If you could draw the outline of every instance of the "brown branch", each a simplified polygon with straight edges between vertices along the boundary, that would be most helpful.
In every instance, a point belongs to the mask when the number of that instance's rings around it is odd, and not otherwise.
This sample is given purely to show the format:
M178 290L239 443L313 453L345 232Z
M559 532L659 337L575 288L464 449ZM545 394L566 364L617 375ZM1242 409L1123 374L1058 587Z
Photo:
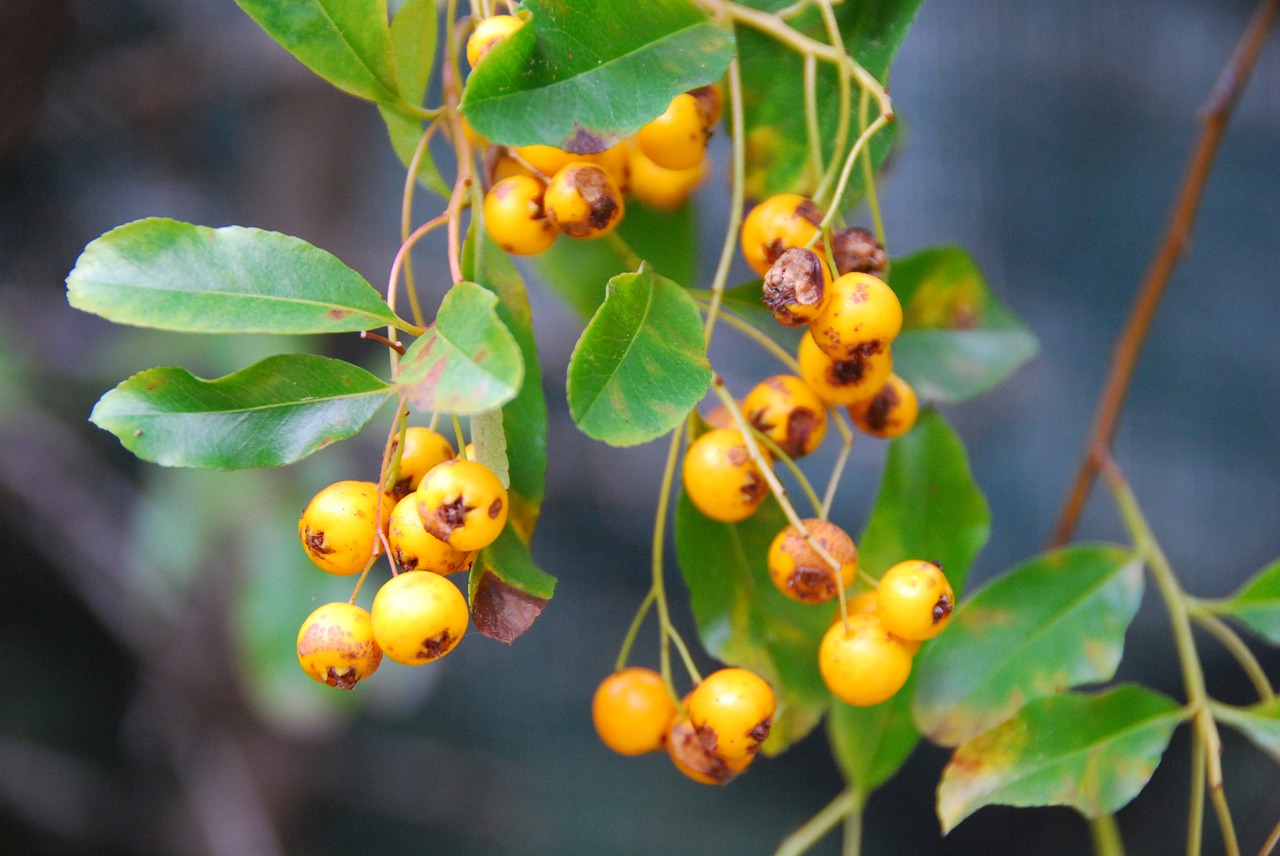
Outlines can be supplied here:
M1280 0L1262 0L1228 62L1221 73L1202 111L1203 129L1189 164L1163 241L1150 268L1129 318L1116 344L1105 387L1099 400L1085 453L1049 545L1059 547L1071 538L1102 459L1109 449L1142 346L1171 274L1186 248L1197 209L1222 136L1272 22L1280 8Z

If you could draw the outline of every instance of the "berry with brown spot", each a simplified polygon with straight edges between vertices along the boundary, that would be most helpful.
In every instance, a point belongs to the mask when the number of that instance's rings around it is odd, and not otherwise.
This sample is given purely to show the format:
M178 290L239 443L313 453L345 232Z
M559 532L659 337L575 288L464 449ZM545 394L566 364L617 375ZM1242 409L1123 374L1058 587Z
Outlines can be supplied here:
M810 332L805 332L798 350L798 358L802 377L820 398L829 404L850 405L873 397L884 387L892 373L892 357L889 347L857 353L849 359L834 360L819 348Z
M894 696L908 680L912 664L912 656L899 638L888 631L877 613L850 614L847 623L837 621L826 632L819 647L819 666L824 682L833 695L851 706L868 706L878 704Z
M741 403L743 414L753 427L769 438L790 457L794 459L808 455L818 448L827 431L827 414L824 402L802 378L792 375L776 375L767 378L754 386Z
M655 164L669 170L686 170L696 167L702 162L711 133L711 125L699 99L688 93L682 93L674 98L663 113L640 128L634 138L639 149Z
M893 566L882 576L878 590L878 610L886 629L900 638L921 641L931 639L943 631L949 622L955 607L955 596L951 585L937 563L920 560L908 560Z
M316 494L300 517L298 525L299 538L310 560L323 570L334 575L345 576L361 572L380 548L378 536L379 500L381 504L380 518L382 533L386 532L394 502L392 498L380 492L373 482L346 480L329 485Z
M496 182L485 196L483 206L484 224L490 237L504 250L515 255L533 255L548 249L554 242L558 233L556 227L548 217L544 208L545 189L541 181L526 175L513 175Z
M601 165L584 161L574 161L556 172L547 187L544 197L544 208L549 219L562 232L576 238L592 238L606 235L616 227L624 213L624 203L618 185Z
M682 471L682 480L685 493L702 514L719 522L738 522L754 513L769 492L766 480L752 459L740 431L726 428L707 431L691 444L686 451Z
M911 385L895 374L891 374L887 383L874 397L849 406L849 413L856 426L864 432L883 439L892 439L903 435L913 427L918 417L919 409L918 397Z
M757 674L742 668L725 668L708 675L688 696L686 706L687 715L699 739L708 750L727 762L739 761L756 754L760 745L768 736L776 709L776 697L770 685Z
M767 554L767 564L774 586L789 598L806 603L824 603L837 596L839 589L848 588L856 577L858 568L857 550L852 538L840 527L826 520L811 518L802 520L812 542L818 544L840 563L839 576L795 526L788 525L774 537Z
M810 324L810 332L816 344L834 360L848 360L859 354L875 353L887 349L900 332L903 321L903 312L899 299L891 288L880 279L865 273L850 273L840 277L831 285L831 296L823 310Z
M475 554L457 549L426 531L417 510L417 497L410 494L398 502L391 516L388 537L391 553L397 564L403 571L422 570L446 575L469 568Z
M385 655L398 663L413 666L426 664L446 655L458 644L469 624L469 613L466 600L456 585L444 576L423 571L402 572L385 583L375 596L370 613L374 638Z
M832 280L826 264L815 252L801 248L790 248L781 253L764 275L763 281L762 302L773 314L776 320L785 326L797 327L812 323L820 316L830 302Z
M382 652L374 638L370 614L362 608L346 602L334 602L323 605L311 613L301 626L297 639L297 650L299 662L304 672L319 682L339 689L350 690L361 680L374 673L381 663Z
M795 194L779 194L768 198L751 209L743 220L740 238L744 258L753 271L763 277L772 265L785 250L795 247L805 247L818 233L818 226L823 216L822 211L808 198Z
M500 480L489 468L475 461L455 459L439 464L425 475L415 494L418 513L425 531L458 550L468 552L485 548L500 535L508 517L508 495Z
M440 434L428 428L419 426L409 426L405 431L399 465L399 479L392 493L399 498L417 488L424 474L438 464L455 456L450 442Z
M692 780L704 784L721 785L726 784L746 769L755 758L755 754L748 754L729 760L708 749L700 738L688 715L673 717L664 741L669 756L678 770Z
M493 15L478 22L468 39L466 46L466 56L471 67L475 68L484 56L497 44L521 28L525 22L518 17L507 15Z

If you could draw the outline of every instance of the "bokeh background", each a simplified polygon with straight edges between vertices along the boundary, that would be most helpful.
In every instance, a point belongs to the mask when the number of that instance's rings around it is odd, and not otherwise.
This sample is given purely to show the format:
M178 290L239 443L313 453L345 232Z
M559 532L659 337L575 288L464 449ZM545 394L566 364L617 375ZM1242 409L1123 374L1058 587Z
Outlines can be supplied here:
M386 358L372 343L175 336L116 327L66 307L64 279L86 242L128 220L159 214L211 226L241 223L301 236L383 283L396 249L402 175L373 108L326 87L265 36L228 0L3 0L0 4L0 584L0 838L5 854L744 854L767 853L842 787L822 733L721 790L683 779L663 757L616 758L592 734L588 706L644 593L661 445L618 451L578 436L563 407L563 373L581 321L555 297L535 287L533 299L551 420L549 490L534 554L560 581L557 597L513 649L473 634L445 662L421 671L388 665L353 697L324 690L296 669L295 628L318 601L347 597L350 581L322 579L295 544L295 518L315 489L337 478L371 478L383 426L281 472L177 472L139 463L85 419L98 395L132 373L156 365L184 365L209 378L274 352L317 348L381 368ZM1042 549L1078 459L1113 342L1164 225L1206 98L1254 5L1240 0L926 0L896 64L891 85L905 133L880 190L892 253L952 242L968 246L1003 299L1035 329L1043 350L1007 384L981 400L944 411L963 437L993 513L992 540L975 564L974 585ZM1117 457L1190 591L1220 596L1280 554L1280 41L1273 33L1223 144L1188 251L1152 330L1116 442ZM985 809L941 840L931 802L946 753L924 746L869 805L865 854L1087 854L1088 826L1068 809ZM1130 854L1181 853L1187 789L1187 739L1181 731L1148 790L1119 815ZM1255 851L1280 816L1280 771L1230 733L1226 745L1227 787L1246 852ZM1129 636L1122 677L1181 692L1164 617L1152 592ZM858 446L835 515L858 531L869 507L885 449L869 441ZM713 357L742 390L768 366L724 333ZM1227 702L1249 700L1234 664L1205 641L1210 688ZM1081 525L1081 538L1123 539L1108 498L1098 491ZM714 183L699 194L709 271L727 198ZM428 305L442 295L448 276L439 245L415 256ZM690 629L688 607L671 563L675 616ZM1280 678L1280 656L1261 651L1270 675ZM652 663L651 633L636 648ZM812 852L838 853L834 835Z

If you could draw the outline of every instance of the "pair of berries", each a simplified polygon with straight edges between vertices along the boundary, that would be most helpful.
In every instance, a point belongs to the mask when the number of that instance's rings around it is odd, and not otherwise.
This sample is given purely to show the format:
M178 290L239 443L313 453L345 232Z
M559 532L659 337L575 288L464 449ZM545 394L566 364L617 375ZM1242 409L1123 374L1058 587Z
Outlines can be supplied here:
M613 673L600 684L593 698L592 717L597 732L607 747L623 755L637 755L665 748L677 768L689 778L707 784L725 784L749 766L769 732L776 709L776 697L768 683L747 669L725 668L708 675L677 705L661 676L648 668L630 667Z
M832 694L851 706L870 706L888 700L902 688L910 674L913 657L921 642L940 634L949 622L955 603L953 590L938 564L920 560L908 560L893 566L882 577L876 590L861 593L847 603L848 621L841 621L838 613L819 646L818 659L823 680Z
M297 641L298 659L304 671L319 682L341 689L350 689L377 670L384 654L392 660L410 666L425 665L449 653L463 636L469 623L469 612L466 600L457 586L443 576L426 571L402 572L385 583L375 597L370 611L345 601L322 605L303 622Z

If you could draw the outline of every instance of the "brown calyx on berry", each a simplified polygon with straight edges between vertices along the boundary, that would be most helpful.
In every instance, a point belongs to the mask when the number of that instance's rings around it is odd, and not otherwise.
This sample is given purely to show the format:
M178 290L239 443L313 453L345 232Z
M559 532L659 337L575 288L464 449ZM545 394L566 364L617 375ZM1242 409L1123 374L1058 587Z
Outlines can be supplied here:
M802 308L815 307L821 304L825 295L825 280L820 259L813 251L801 248L790 248L781 252L765 275L762 302L784 326L803 326L812 318L812 312L804 312Z
M935 625L945 620L951 615L954 610L954 603L951 597L945 593L940 595L937 601L932 608L932 620Z
M855 272L862 272L879 276L887 264L887 255L883 246L876 239L873 233L863 227L851 226L833 232L831 236L831 252L839 275Z
M616 217L620 204L616 189L603 168L592 163L567 167L564 180L566 187L575 190L588 205L588 213L585 224L561 224L560 228L567 234L576 237L588 236L608 227Z

